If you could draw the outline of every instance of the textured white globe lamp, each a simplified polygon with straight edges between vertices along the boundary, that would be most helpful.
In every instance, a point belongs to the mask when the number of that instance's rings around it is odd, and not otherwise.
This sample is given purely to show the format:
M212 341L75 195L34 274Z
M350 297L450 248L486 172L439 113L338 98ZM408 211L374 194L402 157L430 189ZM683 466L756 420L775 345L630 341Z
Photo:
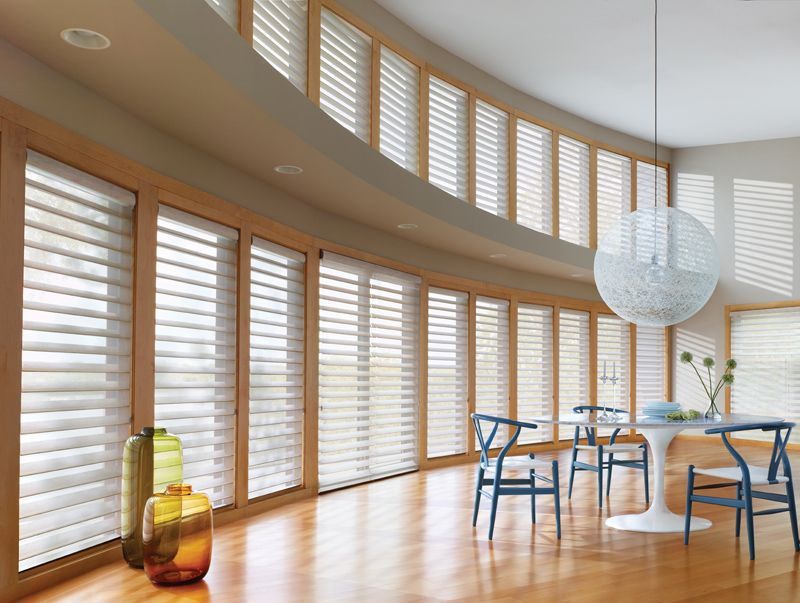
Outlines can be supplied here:
M612 226L600 242L595 256L594 269L596 285L603 300L619 316L635 324L645 326L668 326L684 321L696 313L706 304L713 292L719 276L719 257L713 237L702 223L687 213L674 208L661 206L640 209L625 216Z

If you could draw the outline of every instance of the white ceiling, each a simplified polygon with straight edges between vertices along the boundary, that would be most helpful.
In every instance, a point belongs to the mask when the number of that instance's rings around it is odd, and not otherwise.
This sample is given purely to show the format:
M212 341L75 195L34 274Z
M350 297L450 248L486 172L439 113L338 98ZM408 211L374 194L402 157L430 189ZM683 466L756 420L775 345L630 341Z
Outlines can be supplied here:
M645 0L375 0L423 36L519 90L592 121L644 139L653 139L653 1ZM672 148L787 137L800 135L800 0L659 0L659 141Z

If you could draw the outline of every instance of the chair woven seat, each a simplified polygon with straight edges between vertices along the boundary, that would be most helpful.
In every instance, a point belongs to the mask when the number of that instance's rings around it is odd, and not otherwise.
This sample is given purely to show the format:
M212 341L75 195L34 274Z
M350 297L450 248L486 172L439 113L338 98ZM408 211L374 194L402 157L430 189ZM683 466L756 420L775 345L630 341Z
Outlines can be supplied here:
M739 466L731 467L707 468L694 468L694 473L724 479L735 481L742 481L742 472ZM768 479L768 468L751 465L747 465L750 475L751 481L751 485L768 485L771 483ZM789 481L788 478L782 475L776 475L774 483L785 483Z

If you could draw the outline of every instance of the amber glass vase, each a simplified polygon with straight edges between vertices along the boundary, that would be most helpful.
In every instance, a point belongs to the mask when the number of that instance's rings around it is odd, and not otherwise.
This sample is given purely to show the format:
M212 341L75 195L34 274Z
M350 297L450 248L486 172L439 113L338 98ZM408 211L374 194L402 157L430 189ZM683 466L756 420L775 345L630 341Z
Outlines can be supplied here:
M167 487L166 492L154 494L146 503L143 524L143 548L145 573L151 581L157 584L183 584L201 579L206 575L211 562L213 522L211 504L207 496L202 493L193 493L190 484L172 484Z
M123 453L123 469L121 515L121 539L124 558L133 567L143 567L142 539L142 524L144 508L148 498L158 491L164 491L169 483L182 483L182 449L180 439L161 428L145 427L141 432L130 437L126 442Z

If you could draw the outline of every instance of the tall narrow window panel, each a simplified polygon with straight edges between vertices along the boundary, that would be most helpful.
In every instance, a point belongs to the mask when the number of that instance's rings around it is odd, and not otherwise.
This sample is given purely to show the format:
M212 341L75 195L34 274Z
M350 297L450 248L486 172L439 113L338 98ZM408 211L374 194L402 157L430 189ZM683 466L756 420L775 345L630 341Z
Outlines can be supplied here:
M573 139L560 135L558 140L559 192L559 237L569 242L588 247L590 237L589 208L590 186L590 153L588 145Z
M470 425L468 417L468 317L469 297L467 293L442 289L430 288L428 298L428 373L427 396L427 456L431 458L467 452L467 431Z
M418 67L384 46L381 46L380 63L380 91L379 118L380 128L380 152L411 172L418 173L419 139L419 83L420 71Z
M589 379L590 347L590 313L566 309L560 309L559 317L559 414L571 414L574 406L590 404ZM574 431L570 428L564 428L559 431L559 440L572 439Z
M517 322L517 415L521 421L530 421L532 417L552 417L553 411L553 307L520 303L518 307ZM524 443L547 442L552 438L552 430L548 424L539 424L539 430L522 430L518 442Z
M636 394L637 410L652 402L661 402L665 400L665 387L666 383L665 364L666 338L665 329L660 327L648 327L637 325L636 330Z
M238 0L206 0L207 4L211 6L216 13L225 20L225 22L233 28L238 31L239 11L239 4Z
M234 455L236 327L236 231L166 206L159 206L157 243L155 382L155 421L181 438L184 452L184 479L196 489L206 491L215 507L232 504L234 492Z
M661 166L657 167L651 164L639 161L637 163L637 189L636 193L637 197L637 209L648 207L652 207L657 204L659 207L668 205L668 177L667 170Z
M516 162L517 184L517 223L546 234L552 234L552 131L518 118L517 123L517 158Z
M621 218L631 212L631 159L602 149L597 150L597 237L599 242L610 228Z
M302 484L302 460L304 409L304 272L305 258L303 254L255 237L251 249L249 432L248 494L251 499Z
M597 320L597 373L598 379L597 386L598 404L629 411L630 405L630 323L616 316L611 315L599 314ZM604 374L608 377L604 384L601 378Z
M468 197L469 165L469 124L468 93L438 78L431 76L429 82L429 182L456 197L465 201Z
M508 136L509 118L508 113L480 100L476 100L476 146L475 150L476 162L475 170L476 184L475 195L477 207L495 215L508 218L508 169L509 145Z
M119 537L120 509L121 449L130 432L131 289L132 275L132 213L135 200L134 194L29 150L26 174L21 403L19 533L19 570L22 571Z
M319 482L322 491L418 468L418 345L419 279L413 276L335 254L325 253L320 269L319 368Z
M280 73L305 94L307 87L307 41L308 15L307 0L253 0L253 47L263 57Z
M320 80L320 107L341 125L365 142L369 142L370 136L371 102L371 38L330 11L322 8L321 15Z
M730 317L731 345L731 355L738 363L735 373L736 378L731 390L731 411L735 413L769 416L779 416L791 421L800 420L800 307L731 312ZM762 439L767 435L748 433L747 438ZM719 377L723 369L721 365L717 371Z
M476 362L475 366L476 412L501 417L509 417L509 301L479 296L476 301ZM501 425L491 447L499 447L507 441L507 430ZM476 441L476 450L481 448Z

